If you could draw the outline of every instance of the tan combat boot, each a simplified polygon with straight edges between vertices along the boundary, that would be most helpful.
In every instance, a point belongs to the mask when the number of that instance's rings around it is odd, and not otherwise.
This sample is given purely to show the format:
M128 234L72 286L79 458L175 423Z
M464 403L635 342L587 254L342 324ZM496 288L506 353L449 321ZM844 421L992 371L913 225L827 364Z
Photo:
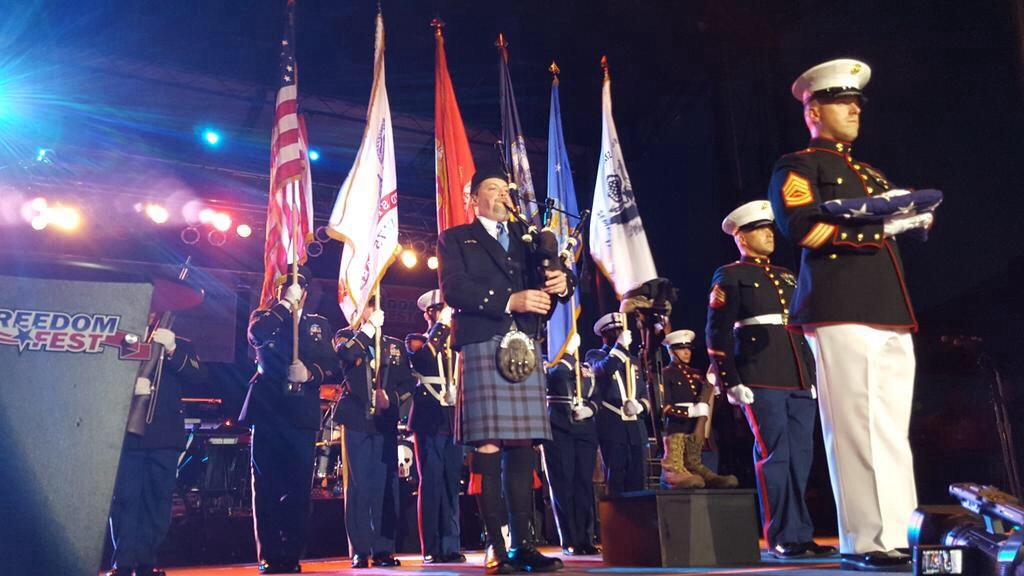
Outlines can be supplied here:
M703 448L704 440L694 435L685 435L685 455L684 459L686 468L703 479L705 485L709 488L736 488L738 485L738 480L736 476L732 475L719 475L704 465L701 461L701 455Z
M688 488L703 488L706 484L701 477L688 470L685 464L685 434L678 433L664 436L664 453L661 464L661 474L660 483L663 488L673 489Z

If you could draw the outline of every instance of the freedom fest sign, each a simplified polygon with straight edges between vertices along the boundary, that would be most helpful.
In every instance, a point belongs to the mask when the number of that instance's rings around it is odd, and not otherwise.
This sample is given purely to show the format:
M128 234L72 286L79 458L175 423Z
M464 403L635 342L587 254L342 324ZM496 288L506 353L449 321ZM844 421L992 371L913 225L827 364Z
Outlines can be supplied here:
M0 345L17 347L19 354L28 351L83 353L99 353L106 346L120 347L125 341L126 333L118 330L122 316L117 315L25 309L10 309L0 308Z

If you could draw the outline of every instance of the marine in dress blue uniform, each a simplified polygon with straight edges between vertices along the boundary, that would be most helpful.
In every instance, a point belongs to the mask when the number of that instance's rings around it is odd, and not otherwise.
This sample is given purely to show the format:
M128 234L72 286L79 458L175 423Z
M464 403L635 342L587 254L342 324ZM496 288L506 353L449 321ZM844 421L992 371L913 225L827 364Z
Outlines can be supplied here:
M461 473L464 459L462 446L454 441L455 407L455 356L450 345L451 309L444 306L439 290L435 289L420 296L416 303L428 324L427 332L406 335L405 345L417 383L412 398L412 405L408 420L408 429L413 432L419 476L418 501L418 522L422 552L425 564L465 562L466 558L460 551L460 518L459 495Z
M281 298L269 308L254 310L250 316L247 339L256 352L257 372L253 377L238 421L250 424L252 432L251 456L254 522L260 573L300 573L300 562L308 537L312 475L315 462L315 443L320 424L319 384L336 382L339 375L338 361L331 346L331 328L327 318L301 311L306 297L306 283L312 276L307 268L299 266L297 286L283 276L279 279ZM298 363L292 363L293 309L301 310L298 331Z
M844 567L860 570L909 569L910 557L901 550L907 547L907 526L916 504L916 489L908 433L914 382L915 358L911 334L918 326L903 278L903 267L895 237L905 232L928 230L934 218L932 213L901 213L873 222L825 216L819 206L829 200L865 198L888 192L894 187L881 170L853 157L852 144L859 134L863 90L872 72L866 63L847 59L827 62L809 69L792 84L791 93L802 105L811 140L805 149L783 156L775 165L768 193L782 234L800 249L801 266L798 284L790 304L790 325L803 331L814 354L826 450L838 513L840 546Z
M723 231L734 238L741 255L740 261L718 268L713 277L707 316L706 339L713 370L725 389L730 402L742 408L754 437L753 455L759 496L763 534L770 552L778 557L835 554L834 548L813 542L813 526L805 500L806 487L812 463L815 414L814 363L810 348L801 334L788 331L789 307L796 282L792 271L771 263L769 257L774 250L774 218L769 201L759 200L742 205L729 214L722 223Z
M532 444L552 438L545 403L545 385L541 365L520 382L507 380L498 369L495 358L502 338L514 327L529 336L538 335L554 298L569 300L573 287L572 275L562 265L556 270L540 271L540 260L523 239L524 226L509 219L512 204L504 171L482 168L472 177L470 201L478 217L473 223L450 228L441 233L438 244L440 286L445 303L455 310L453 321L453 343L460 356L457 434L461 442L473 446L470 489L475 493L489 544L484 567L488 574L505 574L517 571L552 571L562 568L561 560L544 556L528 543L533 506L533 481L536 457ZM506 552L500 530L507 512L512 548ZM534 357L540 359L540 347L534 343Z
M343 372L342 395L334 418L342 427L342 452L344 476L345 518L352 568L399 566L400 562L394 557L398 507L398 448L397 429L400 402L410 395L414 381L403 341L380 334L385 314L372 302L365 307L360 329L345 328L338 331L333 341ZM380 335L379 358L377 354L375 340Z
M542 445L545 470L549 485L553 509L564 555L578 556L599 554L600 550L593 545L594 537L595 504L593 478L598 446L597 426L595 416L598 411L597 389L590 367L580 362L577 354L580 341L579 335L574 333L569 339L562 357L547 369L547 403L553 438Z
M676 330L666 335L662 344L668 349L672 362L662 370L664 393L663 417L664 451L661 466L661 485L665 488L736 488L739 479L732 475L719 475L701 461L705 441L710 430L711 406L714 390L701 372L691 366L693 341L697 335L691 330Z
M162 576L165 572L155 569L157 551L165 538L171 522L172 495L177 474L178 459L185 446L183 407L181 401L183 384L201 381L205 372L191 342L164 328L157 328L153 333L152 340L163 345L165 356L152 420L141 434L126 432L110 510L111 535L114 548L113 567L107 576L127 576L133 574L140 576ZM136 395L152 395L151 381L140 377L136 387Z
M603 315L594 325L594 333L600 336L604 343L601 348L589 350L584 359L592 368L596 381L601 404L597 417L597 423L600 449L605 468L606 483L609 495L645 489L645 462L648 433L645 421L651 410L646 383L639 371L637 359L628 353L632 338L623 314L616 312Z

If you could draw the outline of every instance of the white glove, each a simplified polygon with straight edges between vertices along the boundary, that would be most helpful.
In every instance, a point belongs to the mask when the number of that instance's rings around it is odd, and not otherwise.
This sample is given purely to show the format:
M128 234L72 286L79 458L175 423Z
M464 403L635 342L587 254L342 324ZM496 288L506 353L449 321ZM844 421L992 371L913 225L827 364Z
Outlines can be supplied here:
M754 394L752 390L744 385L740 384L726 390L727 399L730 404L737 406L743 406L752 404L754 401Z
M289 365L287 373L287 378L290 383L303 383L308 382L311 378L310 372L304 364L300 361L297 361Z
M445 405L450 406L454 406L456 403L456 391L454 387L449 386L446 389L444 397Z
M570 338L566 345L565 353L569 355L574 355L577 351L580 345L581 340L578 333L574 333Z
M616 343L628 350L629 347L632 341L632 335L629 329L624 328L618 337Z
M623 405L623 412L628 416L635 416L640 414L643 410L643 405L638 401L634 399L628 399Z
M916 214L910 214L890 216L884 220L883 229L886 237L892 237L906 232L913 229L921 228L928 229L932 226L934 219L934 214L930 212Z
M911 193L911 191L907 189L891 189L883 193L876 196L877 197L882 197L890 199L896 197L906 195Z
M692 406L688 408L688 416L691 418L706 417L710 416L710 408L708 404L703 402L699 402L701 403L696 403Z
M448 306L444 306L441 311L438 317L438 322L445 326L450 326L451 324L453 312L452 308Z
M284 293L282 300L288 303L290 307L294 308L301 299L304 291L300 285L296 284L289 284Z
M380 309L376 309L370 315L366 322L364 322L360 329L368 336L373 337L384 322L384 312Z
M583 405L573 407L572 412L572 417L574 421L581 421L593 417L594 413L590 407Z
M388 409L390 405L390 401L385 390L381 389L375 390L376 406L377 411L384 411Z
M147 378L142 377L138 377L135 384L134 395L138 396L151 394L151 380Z
M158 328L153 331L152 338L153 342L161 344L168 355L172 355L176 347L175 333L170 330L165 328Z

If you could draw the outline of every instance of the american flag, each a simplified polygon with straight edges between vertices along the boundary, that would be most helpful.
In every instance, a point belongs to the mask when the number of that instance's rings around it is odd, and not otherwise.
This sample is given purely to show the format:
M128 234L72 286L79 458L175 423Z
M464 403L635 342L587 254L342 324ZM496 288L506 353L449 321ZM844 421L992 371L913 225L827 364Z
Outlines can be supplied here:
M306 243L312 240L313 224L312 185L308 154L308 140L305 122L298 110L297 91L297 68L295 60L294 37L295 0L288 0L286 8L286 26L281 44L279 71L280 87L276 96L275 119L271 140L270 183L264 258L265 272L261 295L261 307L265 308L275 301L275 279L288 271L289 264L296 258L301 265L307 260Z

